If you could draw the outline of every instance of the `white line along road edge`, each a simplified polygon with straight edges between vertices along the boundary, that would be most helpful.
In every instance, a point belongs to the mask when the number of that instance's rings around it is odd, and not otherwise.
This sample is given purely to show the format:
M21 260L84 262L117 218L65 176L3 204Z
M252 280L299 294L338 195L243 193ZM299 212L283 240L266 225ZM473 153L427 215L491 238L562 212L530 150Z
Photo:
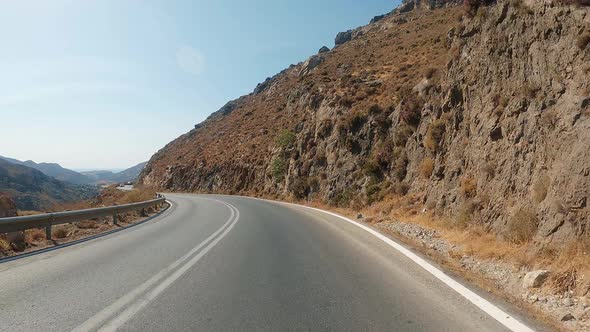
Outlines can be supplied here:
M153 300L192 267L214 247L219 242L227 235L238 222L240 214L238 209L231 204L217 200L206 198L201 198L214 201L221 203L230 209L231 213L230 217L224 225L206 239L183 256L122 297L87 320L72 331L78 332L94 330L98 328L98 331L115 331Z
M535 331L511 315L507 313L458 282L422 258L388 237L365 225L335 213L312 207L291 203L243 196L239 196L241 197L260 200L284 205L288 205L312 210L333 216L348 222L368 232L389 245L437 278L466 299L493 318L512 331L517 332L533 332Z

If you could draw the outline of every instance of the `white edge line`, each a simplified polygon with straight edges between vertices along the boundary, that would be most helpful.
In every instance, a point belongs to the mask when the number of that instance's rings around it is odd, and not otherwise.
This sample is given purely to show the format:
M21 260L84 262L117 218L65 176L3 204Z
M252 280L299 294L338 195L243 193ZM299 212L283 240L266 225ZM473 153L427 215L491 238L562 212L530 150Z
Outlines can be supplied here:
M509 329L514 332L532 332L536 331L521 322L516 318L502 310L490 302L469 289L449 276L445 273L422 258L388 237L367 226L335 213L317 208L291 203L246 196L237 196L245 198L253 199L314 210L320 212L333 216L348 222L370 233L398 251L441 281L483 311Z
M151 287L165 277L172 271L187 260L213 239L217 236L233 222L237 222L239 215L239 211L235 208L224 202L216 200L212 200L222 203L231 210L230 218L223 225L207 238L183 256L175 261L171 264L131 291L118 299L110 305L88 319L71 331L76 332L84 332L92 330L98 327ZM234 223L229 228L233 228ZM221 236L224 237L226 233Z

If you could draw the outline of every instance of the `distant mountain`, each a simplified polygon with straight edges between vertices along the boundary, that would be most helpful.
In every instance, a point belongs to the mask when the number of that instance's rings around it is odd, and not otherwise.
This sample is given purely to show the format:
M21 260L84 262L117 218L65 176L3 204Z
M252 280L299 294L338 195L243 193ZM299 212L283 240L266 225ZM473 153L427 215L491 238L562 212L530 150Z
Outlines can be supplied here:
M62 167L58 164L54 163L37 163L31 160L25 161L24 162L16 159L0 156L0 160L4 160L14 164L26 166L40 171L46 175L54 178L58 180L75 184L109 184L132 181L136 179L147 163L148 162L144 162L119 172L115 172L108 170L96 170L92 171L78 172L68 169Z
M129 168L118 173L114 173L110 171L94 171L82 172L81 174L93 180L93 183L101 184L108 183L118 183L131 181L135 181L147 163L148 162L144 162Z
M46 211L53 208L61 203L71 202L92 198L98 193L96 188L92 186L74 184L61 181L46 175L38 170L0 158L0 194L5 194L11 197L16 203L18 208L22 210L29 210Z
M23 165L40 171L46 175L54 178L61 181L69 182L75 184L90 184L94 182L91 178L79 173L72 170L61 167L59 164L53 163L37 163L31 160L25 161L21 161L11 158L4 157L0 156L0 159L3 159L14 164Z

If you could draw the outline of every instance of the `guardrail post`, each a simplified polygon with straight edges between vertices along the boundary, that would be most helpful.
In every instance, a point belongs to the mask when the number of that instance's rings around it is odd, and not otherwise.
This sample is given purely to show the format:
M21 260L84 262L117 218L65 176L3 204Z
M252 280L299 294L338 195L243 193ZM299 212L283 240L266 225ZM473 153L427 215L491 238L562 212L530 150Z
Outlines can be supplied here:
M46 238L48 240L52 240L52 225L50 224L45 226Z
M118 220L117 213L115 210L113 213L113 224L118 226Z

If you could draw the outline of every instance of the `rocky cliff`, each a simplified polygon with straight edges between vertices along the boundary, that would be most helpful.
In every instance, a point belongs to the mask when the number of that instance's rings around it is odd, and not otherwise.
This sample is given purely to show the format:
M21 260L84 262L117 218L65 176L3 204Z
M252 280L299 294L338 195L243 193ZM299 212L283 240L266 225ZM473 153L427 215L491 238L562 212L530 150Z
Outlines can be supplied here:
M230 102L192 130L169 144L153 156L140 177L140 182L161 190L236 193L323 200L335 205L366 205L391 194L416 196L426 208L448 217L458 224L479 224L514 242L534 240L540 244L561 244L586 237L590 188L590 99L589 72L590 10L580 1L574 6L555 1L466 1L466 7L453 1L415 1L406 1L391 13L375 17L370 24L338 35L335 48L321 52L258 85L253 93Z

